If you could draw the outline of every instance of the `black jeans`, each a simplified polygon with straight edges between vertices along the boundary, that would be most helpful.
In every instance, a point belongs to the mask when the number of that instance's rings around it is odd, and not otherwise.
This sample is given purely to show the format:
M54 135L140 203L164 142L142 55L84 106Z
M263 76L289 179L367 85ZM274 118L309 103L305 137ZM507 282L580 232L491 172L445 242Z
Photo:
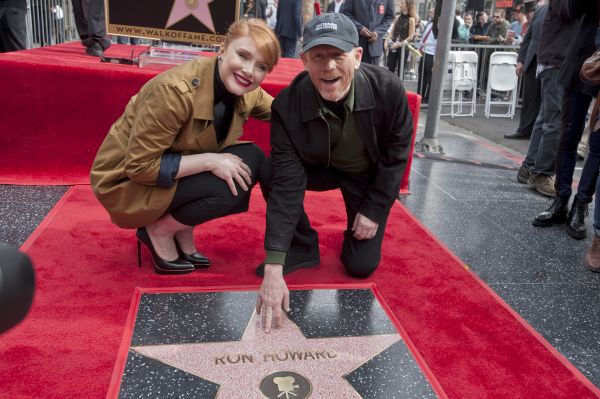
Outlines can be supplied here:
M27 11L23 9L4 5L0 0L0 53L26 49L26 17Z
M248 210L251 189L244 191L236 181L238 196L234 196L226 182L211 172L205 172L180 178L174 197L166 213L170 213L178 222L190 226L194 226L224 216L244 212ZM253 144L241 144L225 148L221 153L230 153L238 156L249 166L252 172L252 187L256 184L260 166L265 159L265 155L259 147Z
M297 41L296 39L280 36L277 38L279 39L283 58L294 58L296 54Z
M406 73L406 63L408 59L408 50L405 49L404 54L404 58L403 62L404 68L401 68L400 67L400 61L402 50L403 49L399 48L393 52L392 50L388 51L387 66L391 73L396 73L398 67L398 75L400 75L400 71L401 69Z
M90 47L97 43L105 50L112 44L106 36L106 31L104 5L103 0L71 0L75 19L76 27L82 43L86 47Z
M556 178L555 187L558 196L563 197L571 196L573 175L576 164L577 148L583 133L587 112L592 99L591 96L564 88L562 103L562 126L556 160ZM600 137L596 134L590 134L589 143L589 154L581 174L577 195L578 200L584 203L591 202L594 193L600 165Z
M535 122L539 113L542 100L541 99L541 85L540 80L536 79L535 75L538 62L532 61L529 67L524 71L523 78L523 97L521 114L519 122L519 126L516 132L517 133L522 135L531 136Z
M327 169L307 167L307 191L326 191L340 188L344 200L347 218L347 225L344 235L340 259L348 273L353 276L363 278L367 277L375 271L380 261L382 243L388 215L379 226L374 238L366 240L358 240L353 237L352 226L355 218L365 197L371 179L363 176L345 174L332 168ZM311 226L308 218L303 208L290 247L301 251L306 251L318 244L317 233ZM261 167L259 178L262 191L266 201L271 190L272 174L271 159L267 158Z
M417 93L421 95L423 103L428 103L430 88L432 77L432 72L434 61L434 55L424 53L419 66Z

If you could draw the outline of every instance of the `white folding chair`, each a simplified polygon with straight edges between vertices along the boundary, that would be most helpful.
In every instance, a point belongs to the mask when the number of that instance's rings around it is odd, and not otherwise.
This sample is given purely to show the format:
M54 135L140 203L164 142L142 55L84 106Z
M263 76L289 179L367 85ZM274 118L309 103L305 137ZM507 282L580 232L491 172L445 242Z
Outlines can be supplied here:
M450 51L448 58L448 69L443 80L443 89L444 95L442 101L442 107L444 111L449 105L449 112L442 111L441 116L449 116L453 117L460 116L471 116L475 115L476 105L477 69L478 56L476 52L470 51ZM470 91L470 98L465 98L464 93ZM465 106L468 106L468 112L463 111ZM445 94L449 92L449 97Z
M495 52L490 55L489 68L485 106L485 115L487 118L492 117L514 117L516 104L518 83L518 76L516 75L517 53L513 52ZM507 100L501 99L492 101L492 90L500 92L510 92ZM491 106L508 106L507 113L491 113Z
M452 116L452 110L451 103L452 105L451 96L449 100L446 95L447 92L451 92L452 88L453 61L453 51L449 51L448 62L447 68L444 74L442 82L442 96L441 105L440 116Z
M453 62L452 85L451 92L452 96L451 101L451 116L474 116L476 108L477 70L478 56L475 51L455 51L453 57ZM464 93L469 91L470 97L465 99ZM464 112L463 108L467 108L468 112Z

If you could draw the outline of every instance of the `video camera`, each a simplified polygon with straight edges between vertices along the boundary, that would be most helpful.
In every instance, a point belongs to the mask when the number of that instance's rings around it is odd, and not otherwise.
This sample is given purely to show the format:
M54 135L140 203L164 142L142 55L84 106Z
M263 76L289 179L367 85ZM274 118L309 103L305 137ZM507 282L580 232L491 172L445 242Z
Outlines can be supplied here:
M31 306L33 298L35 286L35 282L33 266L28 256L11 247L0 245L0 335L15 326L25 318Z

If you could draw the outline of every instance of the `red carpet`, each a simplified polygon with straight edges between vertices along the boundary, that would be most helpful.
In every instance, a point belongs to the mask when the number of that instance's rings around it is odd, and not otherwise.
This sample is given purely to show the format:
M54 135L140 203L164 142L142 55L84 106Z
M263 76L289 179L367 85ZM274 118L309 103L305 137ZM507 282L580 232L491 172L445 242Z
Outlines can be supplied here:
M0 398L102 398L106 395L135 287L204 287L232 285L257 286L261 282L252 272L263 256L264 203L256 189L249 212L209 223L198 230L197 243L214 262L212 268L183 276L159 276L152 271L148 252L144 250L143 269L136 268L134 232L114 228L87 186L71 189L22 248L33 258L37 273L37 293L31 313L23 323L0 338ZM392 210L379 270L367 281L348 278L337 258L341 243L343 203L338 192L308 194L307 211L320 235L322 262L320 267L300 271L289 276L288 284L351 284L373 281L449 398L592 398L600 396L600 392L468 270L406 211L399 205Z
M137 93L143 84L169 66L152 65L141 69L136 66L102 63L97 58L84 55L84 49L77 41L64 44L29 50L0 54L0 76L7 77L0 86L0 132L0 184L68 185L89 183L89 170L98 148L112 124L122 113L131 96ZM269 74L261 86L274 97L304 68L299 59L281 59L273 72ZM254 141L265 151L269 151L269 124L250 119L244 128L244 139ZM106 56L129 58L133 49L135 56L145 50L144 46L113 45L107 51ZM421 97L411 93L409 99L411 110L416 117L414 127L416 132ZM402 189L408 190L408 173L412 159L411 153L406 174L402 183Z
M0 54L0 76L7 77L0 86L0 107L2 114L0 121L0 184L34 184L63 185L89 183L89 170L95 155L110 126L122 113L128 101L148 80L169 67L164 65L153 65L143 68L137 66L101 63L98 58L85 55L83 48L77 41L56 46ZM274 96L304 69L299 60L283 59L263 83L262 87ZM268 146L268 125L251 120L246 129L251 140L257 138L260 146ZM142 46L112 45L106 54L115 57L130 57L132 49L136 56L147 48Z

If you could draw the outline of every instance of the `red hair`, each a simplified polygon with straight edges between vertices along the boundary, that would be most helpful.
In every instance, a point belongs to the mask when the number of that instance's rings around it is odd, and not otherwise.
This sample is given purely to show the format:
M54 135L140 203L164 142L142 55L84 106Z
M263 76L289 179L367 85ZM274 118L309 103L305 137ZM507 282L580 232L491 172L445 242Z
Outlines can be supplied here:
M229 27L223 46L225 49L229 42L238 38L248 36L254 40L259 51L265 60L269 72L271 72L279 59L281 52L279 41L272 29L268 26L264 20L255 18L238 20Z

